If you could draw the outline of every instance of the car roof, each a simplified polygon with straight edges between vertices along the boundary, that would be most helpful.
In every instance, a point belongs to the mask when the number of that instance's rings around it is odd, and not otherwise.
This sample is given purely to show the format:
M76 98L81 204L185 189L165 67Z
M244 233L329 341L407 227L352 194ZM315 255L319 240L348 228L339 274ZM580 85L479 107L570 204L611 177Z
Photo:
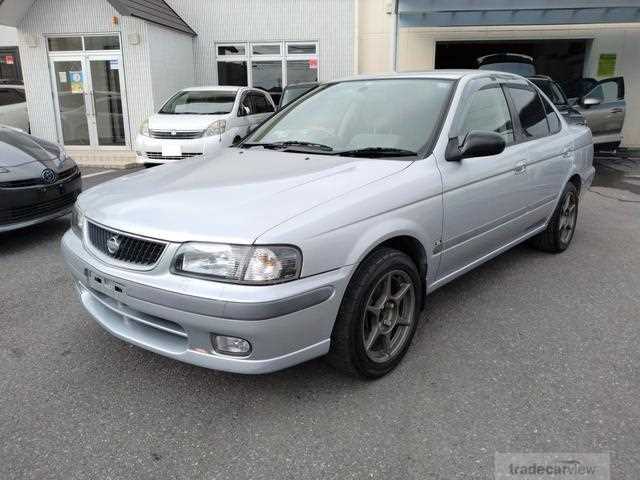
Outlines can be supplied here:
M465 77L479 77L494 76L498 75L502 77L510 77L516 79L523 79L521 76L505 72L487 70L467 69L441 69L437 70L414 72L403 72L369 75L359 75L342 78L328 83L337 83L346 81L363 80L390 79L417 78L451 80L459 80Z
M184 91L231 91L236 92L242 89L245 89L249 87L235 86L231 86L218 85L214 86L208 86L190 87L182 89Z

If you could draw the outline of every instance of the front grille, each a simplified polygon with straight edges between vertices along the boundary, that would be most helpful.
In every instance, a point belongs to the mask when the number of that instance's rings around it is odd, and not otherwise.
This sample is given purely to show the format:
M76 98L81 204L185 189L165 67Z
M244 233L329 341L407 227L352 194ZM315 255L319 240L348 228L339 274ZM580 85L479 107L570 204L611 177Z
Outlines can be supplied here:
M160 139L194 139L202 137L203 132L202 130L190 131L176 131L150 130L149 134L151 138Z
M19 188L45 185L41 177L34 178L4 182L0 182L0 188ZM49 185L54 185L64 183L80 176L80 172L77 166L76 166L68 170L60 173L56 181L52 184L46 184Z
M24 206L4 208L0 208L0 225L5 225L23 222L43 217L57 212L73 205L77 196L77 192L72 192L47 201Z
M131 236L104 228L89 222L88 227L89 240L94 248L113 259L141 266L150 266L155 264L159 259L165 249L166 245L162 243ZM109 250L109 241L113 239L118 243L118 248L114 249L112 244L113 254Z
M183 153L178 156L163 156L161 152L147 152L146 155L147 158L155 160L181 160L199 155L202 153Z

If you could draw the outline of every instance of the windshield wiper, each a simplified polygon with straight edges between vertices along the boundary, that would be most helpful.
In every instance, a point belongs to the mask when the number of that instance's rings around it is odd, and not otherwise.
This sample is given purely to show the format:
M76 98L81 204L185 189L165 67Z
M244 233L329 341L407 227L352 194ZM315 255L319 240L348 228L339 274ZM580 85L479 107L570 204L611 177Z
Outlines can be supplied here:
M377 158L388 157L395 157L418 156L417 152L408 150L389 147L368 147L356 149L336 152L336 155L342 156L365 157Z
M290 147L306 147L320 150L329 152L333 151L333 148L327 145L322 144L318 143L301 141L282 141L284 142L262 143L246 143L242 145L243 147L250 148L254 146L262 146L263 148L278 149L282 149L286 150Z

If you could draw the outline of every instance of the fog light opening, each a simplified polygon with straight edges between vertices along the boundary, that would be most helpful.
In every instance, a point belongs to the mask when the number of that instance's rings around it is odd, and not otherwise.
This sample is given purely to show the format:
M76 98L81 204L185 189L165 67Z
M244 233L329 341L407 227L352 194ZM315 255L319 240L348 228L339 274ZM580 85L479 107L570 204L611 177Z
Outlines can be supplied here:
M235 337L212 334L212 345L215 352L225 355L238 356L248 356L251 352L252 348L250 343L243 339Z

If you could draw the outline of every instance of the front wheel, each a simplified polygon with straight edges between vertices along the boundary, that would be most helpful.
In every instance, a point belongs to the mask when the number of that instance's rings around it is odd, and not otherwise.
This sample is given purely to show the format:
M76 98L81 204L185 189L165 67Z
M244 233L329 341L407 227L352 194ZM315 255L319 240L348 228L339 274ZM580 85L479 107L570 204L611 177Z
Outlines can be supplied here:
M577 189L573 183L569 182L565 187L559 203L546 229L542 232L531 239L531 245L538 249L552 253L560 253L566 250L571 242L576 228L578 211L579 195Z
M387 248L383 248L376 251L364 260L357 270L348 287L342 302L331 337L331 348L328 359L332 365L344 372L367 378L375 378L386 374L398 364L406 353L416 329L422 297L422 289L418 271L412 260L402 252Z

